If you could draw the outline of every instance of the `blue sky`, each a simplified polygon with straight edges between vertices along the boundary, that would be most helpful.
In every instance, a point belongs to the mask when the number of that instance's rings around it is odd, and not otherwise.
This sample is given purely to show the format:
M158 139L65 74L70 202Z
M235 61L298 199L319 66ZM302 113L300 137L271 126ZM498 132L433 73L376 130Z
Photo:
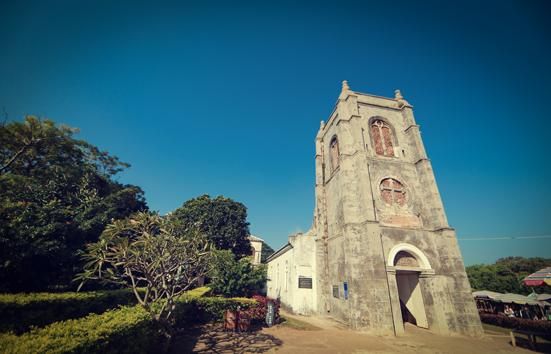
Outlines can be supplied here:
M466 263L492 262L503 255L551 256L551 239L460 241L468 237L551 235L551 117L548 109L551 95L551 46L550 5L544 1L453 2L432 1L352 2L249 2L202 2L8 1L0 3L0 106L15 120L29 113L81 128L81 137L133 164L119 179L143 187L150 208L165 213L180 206L185 200L203 194L224 195L242 202L248 207L251 230L276 248L285 243L288 234L310 228L314 204L314 138L320 122L328 117L339 93L341 80L348 79L353 90L391 97L398 87L414 108L452 227L456 228Z

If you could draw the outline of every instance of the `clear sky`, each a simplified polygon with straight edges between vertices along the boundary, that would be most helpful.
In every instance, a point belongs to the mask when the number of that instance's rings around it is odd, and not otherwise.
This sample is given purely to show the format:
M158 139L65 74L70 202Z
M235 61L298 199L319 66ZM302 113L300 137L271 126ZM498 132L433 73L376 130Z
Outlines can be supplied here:
M446 1L317 2L221 2L55 1L1 1L0 8L0 105L12 119L21 119L26 113L46 117L81 129L81 137L133 164L119 179L143 187L150 208L165 213L178 207L186 200L202 194L226 195L247 205L252 232L276 248L284 244L288 234L310 228L314 206L314 139L321 120L326 120L338 96L342 80L347 79L353 90L390 97L398 87L414 108L452 227L456 228L466 263L493 262L496 258L513 255L551 257L551 239L460 241L468 237L551 235L551 68L551 2L543 1L450 2Z

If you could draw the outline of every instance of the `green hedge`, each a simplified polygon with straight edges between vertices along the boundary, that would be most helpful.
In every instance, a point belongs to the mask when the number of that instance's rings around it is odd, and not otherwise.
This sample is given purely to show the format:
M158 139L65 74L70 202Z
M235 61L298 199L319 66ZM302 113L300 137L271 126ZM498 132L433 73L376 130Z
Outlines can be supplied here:
M159 344L159 334L148 312L140 306L136 306L107 311L100 315L92 314L80 319L57 322L44 328L34 329L20 336L16 336L10 333L0 335L0 352L6 353L146 353L155 351Z
M247 298L234 298L212 297L197 297L183 296L178 299L176 309L174 314L176 326L183 327L192 324L211 321L219 321L223 319L224 312L229 309L231 310L235 310L239 307L245 309L253 306L258 303L255 300Z
M211 292L211 288L204 286L203 287L199 287L188 291L184 293L185 294L180 297L183 298L189 298L187 299L193 298L197 298L205 296Z
M54 323L43 328L35 328L19 336L9 333L0 334L0 352L5 353L137 353L162 352L164 347L160 333L149 313L139 305L134 307L122 307L116 310L110 310L100 314L91 314L82 318L63 321ZM221 320L225 310L230 309L254 307L257 303L255 300L243 298L201 297L211 289L203 287L189 291L178 299L174 314L177 326L204 321Z
M233 298L211 297L205 297L203 298L198 298L195 302L198 312L202 314L204 319L209 320L213 320L217 321L223 319L224 313L227 310L236 310L239 306L239 308L244 309L248 308L256 304L256 301L251 299L245 298Z
M217 296L215 297L206 297L212 290L208 287L200 287L187 292L176 300L176 308L174 314L177 325L182 325L188 323L208 321L217 321L223 319L224 311L230 309L234 310L238 307L247 308L257 303L255 300L247 298L226 298Z
M119 305L129 305L137 303L135 297L131 289L122 289L122 290L87 292L78 293L74 292L58 293L0 294L0 332L12 331L19 333L27 331L31 326L40 327L56 322L69 319L73 319L85 316L91 313L101 313L108 309L115 308Z

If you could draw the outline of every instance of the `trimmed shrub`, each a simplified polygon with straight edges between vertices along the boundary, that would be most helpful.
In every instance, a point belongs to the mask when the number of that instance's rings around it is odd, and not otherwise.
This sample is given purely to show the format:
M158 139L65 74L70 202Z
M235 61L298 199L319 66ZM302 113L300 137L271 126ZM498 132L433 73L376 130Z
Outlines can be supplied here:
M12 334L4 334L0 336L0 352L5 353L146 353L154 351L160 342L159 332L156 327L148 312L140 306L125 307L115 310L110 310L100 315L92 314L81 319L58 322L41 329L34 329L20 336L16 336Z
M202 297L207 295L211 292L211 288L206 286L202 286L204 287L199 287L185 292L182 296L184 297L193 298L197 298Z
M101 314L92 314L79 319L72 319L51 324L43 328L33 328L28 332L18 336L12 333L0 333L0 352L5 353L143 353L161 351L164 346L163 338L156 322L152 319L150 314L141 306L129 307L125 306L115 310L109 310ZM174 318L177 325L207 321L215 321L222 320L225 311L239 308L253 314L252 320L263 320L266 312L266 298L258 296L254 299L242 298L202 297L211 290L206 287L191 290L178 299L174 313Z
M108 309L115 308L119 305L129 305L137 303L135 297L131 289L122 289L120 290L89 292L78 293L74 292L58 293L0 294L0 332L12 331L19 333L27 331L31 326L40 327L59 321L78 318L93 313L102 313Z
M275 307L274 322L278 323L280 319L279 311L280 309L280 301L278 300L259 295L255 295L251 298L256 301L257 305L249 307L247 311L252 320L258 323L265 321L267 312L268 302L269 301L273 302Z
M184 296L179 299L175 313L176 326L184 326L191 323L198 323L212 321L222 321L226 310L237 310L238 308L248 314L252 321L258 324L264 322L266 317L268 301L272 301L275 306L275 323L279 322L279 311L280 305L279 301L256 294L253 298L235 298L213 297L192 298Z
M535 332L548 333L551 338L551 321L541 320L531 320L492 314L487 314L481 313L480 315L481 321L485 323L507 328L532 331Z
M257 304L255 300L246 298L203 297L197 297L183 296L178 300L174 315L176 325L180 327L195 323L199 323L211 321L222 321L225 310L235 310L239 307L241 309L246 309L254 306Z
M214 293L218 295L222 295L227 297L248 296L262 291L267 278L267 269L266 265L252 265L250 257L236 259L234 254L228 250L217 250L215 254L213 266L209 274L210 280L209 284L212 288Z
M211 297L207 297L203 298L196 299L196 305L198 310L204 317L205 320L210 320L219 321L223 319L224 313L227 310L247 309L251 307L256 305L256 301L251 299L245 298L233 298Z

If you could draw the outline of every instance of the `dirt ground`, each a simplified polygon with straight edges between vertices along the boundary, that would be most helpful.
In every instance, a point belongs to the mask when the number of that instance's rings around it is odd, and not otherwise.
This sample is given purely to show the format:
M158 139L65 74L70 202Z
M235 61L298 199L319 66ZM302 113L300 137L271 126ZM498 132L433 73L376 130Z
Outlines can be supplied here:
M405 335L397 337L391 336L379 336L348 330L341 324L330 319L313 317L295 316L288 314L282 315L289 319L288 323L248 333L235 333L223 331L220 324L210 324L197 329L180 337L172 348L170 353L259 353L263 352L274 353L291 353L342 354L349 353L358 354L369 353L378 354L443 353L466 354L535 353L520 347L515 348L511 346L509 336L503 333L489 331L483 338L475 338L456 336L452 337L436 335L427 330L421 329L414 326L407 326ZM516 343L522 346L528 346L522 339L518 339ZM307 331L300 324L309 323ZM538 349L548 352L550 348L544 347Z

